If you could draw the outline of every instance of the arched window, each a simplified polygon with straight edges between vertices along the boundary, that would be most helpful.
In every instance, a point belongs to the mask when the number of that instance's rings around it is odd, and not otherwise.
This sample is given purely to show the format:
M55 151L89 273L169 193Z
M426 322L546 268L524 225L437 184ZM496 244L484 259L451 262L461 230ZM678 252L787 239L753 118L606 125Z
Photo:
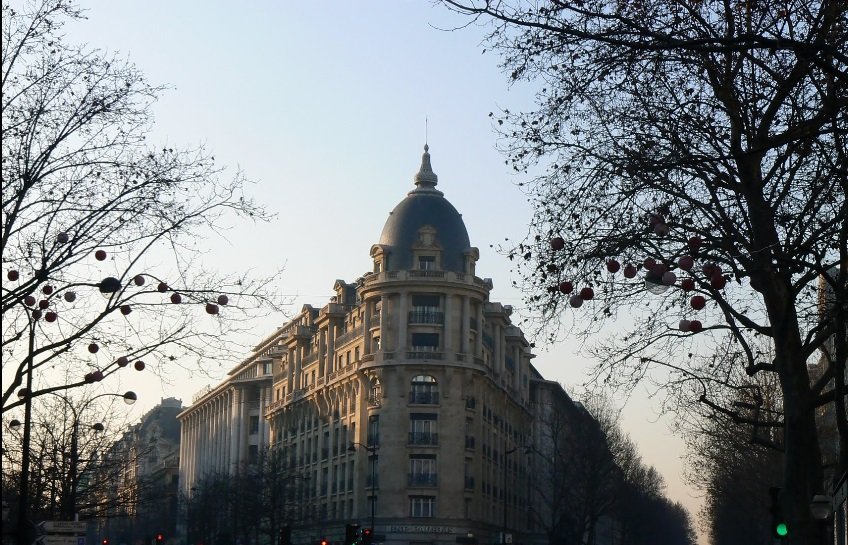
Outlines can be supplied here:
M382 388L381 383L378 378L373 377L370 382L368 397L368 405L374 407L380 406L382 397Z
M409 403L420 404L439 404L439 399L438 384L435 378L429 375L418 375L413 378L411 382L411 387L409 399Z

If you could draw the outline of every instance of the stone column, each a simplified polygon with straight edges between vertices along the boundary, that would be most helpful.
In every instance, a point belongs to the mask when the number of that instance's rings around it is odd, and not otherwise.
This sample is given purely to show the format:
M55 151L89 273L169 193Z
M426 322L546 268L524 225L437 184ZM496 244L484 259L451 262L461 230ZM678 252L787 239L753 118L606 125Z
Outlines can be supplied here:
M470 323L472 318L470 308L470 296L466 295L462 297L461 327L459 328L462 333L460 350L467 358L471 358L470 349Z
M387 333L389 326L389 316L388 312L389 308L389 297L384 293L381 297L380 326L381 351L386 351L391 349Z
M364 350L364 354L372 354L371 322L371 317L373 305L373 300L364 300L364 314L363 326Z
M521 361L521 346L517 344L514 348L514 354L513 356L515 368L514 369L514 386L516 394L519 398L521 397L520 393L522 368Z
M407 348L407 336L408 314L408 294L404 292L399 294L399 302L397 316L398 333L397 338L397 343L396 347L398 352L404 352ZM398 355L402 358L406 356Z
M478 307L476 314L477 324L477 333L475 339L474 357L482 358L482 336L484 328L483 325L483 312L482 308L483 306L482 301Z
M231 391L231 413L230 417L231 427L230 463L231 467L236 468L238 461L238 447L241 440L239 432L238 409L239 409L240 397L241 392L236 386Z
M323 328L319 330L319 344L318 349L319 363L318 361L319 369L319 377L325 377L329 373L326 359L327 355L326 340L328 330Z
M335 360L336 356L335 351L335 342L337 327L337 319L330 317L328 324L327 351L327 357L328 373L335 371Z
M300 390L302 386L302 363L303 347L298 340L294 350L295 359L294 380L294 390Z
M451 302L452 298L452 295L446 293L444 297L444 314L443 337L443 351L444 349L446 359L453 360L455 356L456 350L453 344L453 335L454 321L451 316L452 308Z

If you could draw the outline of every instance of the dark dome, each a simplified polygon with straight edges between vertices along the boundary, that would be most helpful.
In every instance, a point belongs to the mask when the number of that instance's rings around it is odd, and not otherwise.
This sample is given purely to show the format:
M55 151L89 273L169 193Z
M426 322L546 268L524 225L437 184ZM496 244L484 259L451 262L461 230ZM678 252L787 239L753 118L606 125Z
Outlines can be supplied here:
M406 270L414 268L412 247L420 242L420 229L429 225L435 232L434 242L441 250L441 269L458 272L465 272L465 253L470 247L469 236L461 216L451 203L435 187L438 178L432 170L427 146L425 146L421 169L415 177L416 187L392 211L384 226L378 244L390 253L386 270Z

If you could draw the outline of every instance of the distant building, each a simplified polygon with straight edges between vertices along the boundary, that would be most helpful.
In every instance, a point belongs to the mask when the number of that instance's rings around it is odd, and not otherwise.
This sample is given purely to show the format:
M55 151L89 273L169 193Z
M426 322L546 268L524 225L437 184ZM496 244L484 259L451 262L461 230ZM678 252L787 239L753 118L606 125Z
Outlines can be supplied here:
M393 544L532 543L540 538L529 514L529 449L533 440L532 382L542 378L530 363L533 355L521 329L511 322L512 307L489 300L493 281L477 277L478 249L471 246L463 218L438 189L426 145L421 167L414 178L415 186L390 214L377 244L370 248L371 270L352 282L336 279L331 300L319 308L304 304L299 314L263 341L220 385L205 391L179 417L182 424L181 491L189 499L205 474L248 468L265 445L286 457L286 469L297 481L299 508L288 515L294 544L343 541L346 522L374 527L376 541Z
M103 455L103 466L115 474L114 485L101 500L103 511L98 518L97 542L107 537L111 543L132 545L142 542L148 544L158 531L169 537L175 536L178 516L179 451L180 439L177 415L182 409L181 399L167 398L144 415L137 424L132 425Z

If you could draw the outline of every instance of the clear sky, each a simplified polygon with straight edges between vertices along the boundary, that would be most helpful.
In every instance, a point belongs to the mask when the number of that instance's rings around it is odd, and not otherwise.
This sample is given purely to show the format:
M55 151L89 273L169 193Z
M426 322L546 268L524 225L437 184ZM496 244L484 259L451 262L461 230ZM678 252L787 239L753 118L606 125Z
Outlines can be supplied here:
M440 188L463 216L472 242L481 252L477 275L494 280L492 299L522 310L521 294L511 287L509 261L490 246L524 236L532 212L498 150L488 113L503 108L517 110L532 103L532 85L509 86L494 53L482 54L484 29L474 26L452 32L444 30L464 25L467 21L428 1L377 0L226 2L208 0L82 1L89 19L66 28L68 39L129 56L152 82L171 86L155 106L157 125L151 140L176 145L205 143L215 154L217 162L239 168L256 183L250 193L278 215L269 225L237 224L223 240L210 240L208 261L227 271L239 266L261 273L284 268L280 291L293 297L292 312L306 302L321 307L328 301L335 279L351 281L370 269L369 249L377 240L389 212L411 188L425 139L425 118L429 118L429 145ZM656 466L666 479L668 496L687 506L695 517L701 502L682 479L682 442L673 436L647 396L635 394L623 409L623 428L633 436L646 463ZM578 343L567 340L550 347L539 340L535 365L546 378L577 388L591 362L577 355ZM137 411L145 411L165 397L175 396L189 404L194 393L211 380L202 376L187 377L176 373L168 384L134 375L132 386L140 395ZM257 322L253 343L284 322L283 315ZM208 370L220 377L229 369Z

